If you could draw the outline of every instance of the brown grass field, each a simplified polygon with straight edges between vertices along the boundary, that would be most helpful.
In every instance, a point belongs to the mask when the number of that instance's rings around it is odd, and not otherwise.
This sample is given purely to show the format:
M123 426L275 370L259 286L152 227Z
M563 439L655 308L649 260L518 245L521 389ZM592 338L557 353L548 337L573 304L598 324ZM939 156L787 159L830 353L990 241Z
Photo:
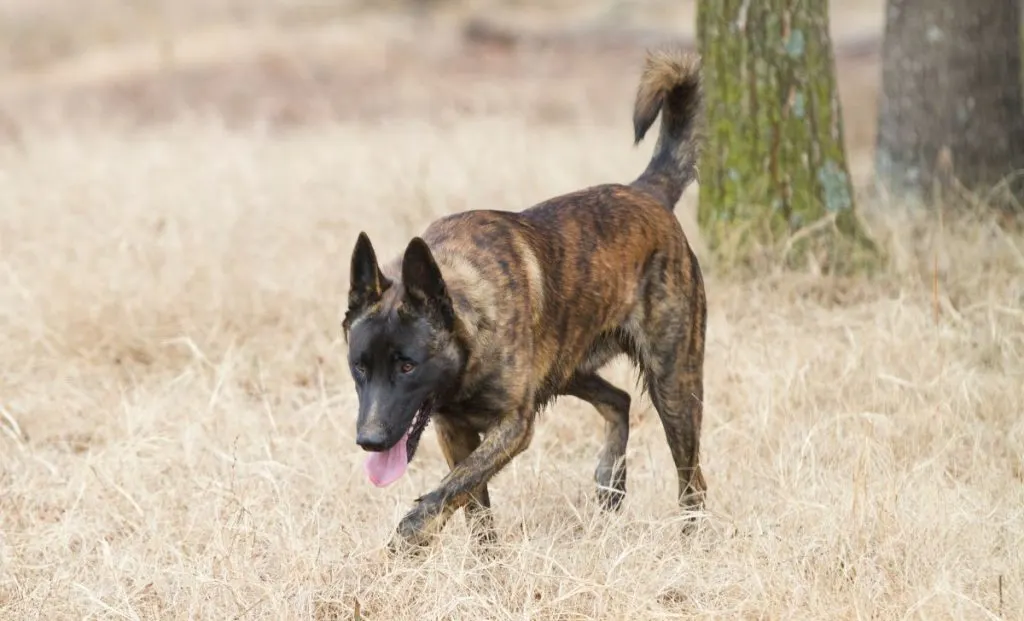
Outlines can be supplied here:
M11 0L0 9L9 49L0 62L0 600L0 619L352 619L358 603L364 619L1024 619L1024 238L975 213L945 218L863 200L860 208L891 257L882 275L851 279L770 270L754 279L726 276L705 258L693 215L698 188L689 189L677 212L703 259L710 305L703 454L709 488L707 526L694 536L681 536L669 450L649 399L633 399L628 498L620 515L604 515L594 506L592 474L603 433L598 413L569 397L541 416L531 447L490 484L502 545L493 557L476 556L460 512L424 560L389 560L382 549L401 515L447 471L429 428L408 476L382 491L367 483L354 437L355 399L340 332L352 244L361 229L390 257L435 216L467 208L517 209L590 183L631 180L649 159L653 138L632 148L631 106L643 45L582 39L514 49L459 41L456 18L478 9L467 1L427 21L343 10L309 0L118 3L111 0ZM838 55L851 165L861 184L871 166L881 0L834 0L836 49L866 38L868 53ZM636 3L623 20L596 4L522 2L487 15L524 28L566 29L580 24L677 25L676 36L692 36L693 3ZM632 391L634 374L618 361L604 375Z

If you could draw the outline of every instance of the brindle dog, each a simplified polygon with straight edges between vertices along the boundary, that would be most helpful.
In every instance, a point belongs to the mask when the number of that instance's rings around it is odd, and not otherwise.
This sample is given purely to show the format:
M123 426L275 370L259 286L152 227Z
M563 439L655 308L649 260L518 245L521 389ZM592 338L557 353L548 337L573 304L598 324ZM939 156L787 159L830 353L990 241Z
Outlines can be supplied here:
M698 262L674 213L676 203L695 176L701 106L700 62L695 55L660 50L647 55L636 96L633 123L637 145L661 112L661 128L652 159L639 177L629 184L603 184L553 198L520 212L473 210L442 217L409 242L402 256L381 267L366 233L360 233L352 253L348 310L342 323L358 399L357 444L370 453L365 466L370 480L383 487L403 475L430 420L451 470L436 489L417 499L414 508L401 520L391 544L426 544L460 506L483 541L495 539L487 486L489 480L531 443L536 413L559 396L570 395L591 403L605 420L605 440L595 474L601 506L616 511L626 491L625 453L629 434L630 396L596 374L615 355L625 354L637 367L662 423L677 471L679 505L692 509L702 508L706 486L699 461L707 300Z

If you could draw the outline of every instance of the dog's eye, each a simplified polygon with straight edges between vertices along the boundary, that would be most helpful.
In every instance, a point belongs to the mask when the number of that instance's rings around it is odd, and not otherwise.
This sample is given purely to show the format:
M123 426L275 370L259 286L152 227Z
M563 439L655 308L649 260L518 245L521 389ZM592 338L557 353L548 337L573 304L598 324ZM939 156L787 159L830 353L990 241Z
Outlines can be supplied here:
M409 361L403 361L400 366L401 373L406 374L410 373L415 368L415 364Z
M362 363L358 363L353 366L353 369L358 376L365 376L366 368Z

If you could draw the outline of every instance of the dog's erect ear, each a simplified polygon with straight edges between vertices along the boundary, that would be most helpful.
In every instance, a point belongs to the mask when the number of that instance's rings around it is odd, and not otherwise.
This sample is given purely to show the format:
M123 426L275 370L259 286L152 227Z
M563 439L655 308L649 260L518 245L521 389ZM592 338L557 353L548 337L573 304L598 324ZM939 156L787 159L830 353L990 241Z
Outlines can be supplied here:
M409 304L420 311L432 313L442 322L445 328L452 329L454 322L454 314L452 305L443 276L426 242L421 237L414 237L407 246L402 263L402 279L406 299Z
M365 232L360 232L351 257L350 274L350 287L348 297L348 311L346 314L345 325L346 329L353 316L379 300L383 294L392 284L381 272L373 246Z

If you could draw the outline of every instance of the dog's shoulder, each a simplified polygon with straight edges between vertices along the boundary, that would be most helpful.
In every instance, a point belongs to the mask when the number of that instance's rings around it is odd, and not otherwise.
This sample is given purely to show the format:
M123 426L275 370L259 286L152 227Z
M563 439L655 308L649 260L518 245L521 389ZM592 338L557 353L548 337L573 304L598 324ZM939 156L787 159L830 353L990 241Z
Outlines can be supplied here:
M503 254L523 236L527 234L526 226L520 213L507 211L480 209L459 212L444 216L432 222L421 235L433 251L441 255L459 255L474 262L489 262L494 256Z

